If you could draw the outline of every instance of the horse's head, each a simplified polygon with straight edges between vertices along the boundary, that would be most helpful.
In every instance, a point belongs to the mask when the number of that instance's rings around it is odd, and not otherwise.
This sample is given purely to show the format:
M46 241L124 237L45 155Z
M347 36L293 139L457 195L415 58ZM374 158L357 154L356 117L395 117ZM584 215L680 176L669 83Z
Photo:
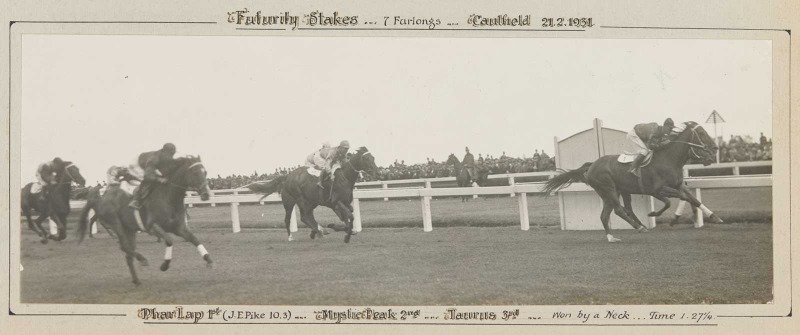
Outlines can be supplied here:
M360 171L364 171L369 175L373 175L377 170L377 166L375 163L373 155L369 151L366 147L360 147L352 157L351 156L350 162L354 169Z
M681 133L677 135L677 142L682 143L687 143L690 147L690 154L689 159L695 159L701 161L706 167L716 161L716 153L718 149L716 143L704 129L702 126L693 121L684 122L685 128Z
M455 164L459 163L459 161L457 157L452 153L448 156L446 163L447 164Z
M490 172L489 168L485 166L481 165L481 166L476 167L476 175L475 182L480 186L484 186L488 180L488 176Z
M64 167L58 174L59 182L68 184L73 181L81 186L85 186L85 178L81 175L80 170L74 163L67 161L63 162Z
M202 201L207 201L210 196L210 191L206 177L207 177L207 172L202 162L200 157L188 156L175 159L177 166L172 178L176 179L180 186L188 190L193 190L198 192Z

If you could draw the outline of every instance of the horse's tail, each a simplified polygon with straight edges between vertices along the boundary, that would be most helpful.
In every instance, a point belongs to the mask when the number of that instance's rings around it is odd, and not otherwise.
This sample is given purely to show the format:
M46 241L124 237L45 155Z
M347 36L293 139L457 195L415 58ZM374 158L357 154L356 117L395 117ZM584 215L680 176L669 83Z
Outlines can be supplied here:
M247 188L256 193L264 194L259 200L259 201L263 199L269 195L273 193L278 192L282 189L283 184L288 177L285 175L276 178L268 182L264 183L254 183L246 186Z
M78 223L79 223L78 227L77 232L79 239L79 245L83 240L87 231L88 221L88 216L89 212L93 209L93 203L91 199L87 199L87 202L82 211L79 217Z
M591 162L587 162L579 168L574 170L562 170L560 174L556 175L545 183L544 194L549 195L556 191L557 191L570 185L575 182L579 182L586 183L586 179L585 174L593 163Z

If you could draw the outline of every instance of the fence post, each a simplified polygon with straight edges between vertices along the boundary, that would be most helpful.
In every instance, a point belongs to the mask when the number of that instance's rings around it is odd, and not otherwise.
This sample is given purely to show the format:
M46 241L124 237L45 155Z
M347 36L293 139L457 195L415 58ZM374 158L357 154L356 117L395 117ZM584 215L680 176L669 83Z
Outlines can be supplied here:
M430 204L431 196L422 196L422 202L423 228L424 232L428 232L432 231L432 223L431 208ZM429 180L425 180L425 186L426 190L431 188L431 184Z
M238 208L239 204L238 202L232 202L231 205L231 211L232 229L233 233L237 233L241 231L240 225L239 214ZM238 195L238 191L234 190L233 193L234 195Z
M740 175L740 171L739 166L734 166L733 169L733 174L737 176Z
M422 198L423 224L423 228L424 232L428 232L432 231L432 224L431 209L430 202L431 196L423 196Z
M694 226L695 228L699 228L703 227L704 223L704 219L702 210L698 207L697 209L696 207L696 213L697 217ZM696 187L695 192L695 196L699 202L700 200L701 202L701 189Z
M478 183L473 182L472 187L480 187L476 184ZM478 197L477 193L476 195L475 193L473 196L473 199L477 199Z
M388 184L385 182L383 182L382 185L382 189L386 190L387 188L388 190ZM389 199L390 198L386 197L385 196L384 201L389 201Z
M295 205L292 211L291 217L290 220L290 227L289 231L293 233L298 231L298 227L297 222L299 214L299 209L297 205Z
M354 219L353 217L353 231L354 233L361 232L362 228L361 216L360 211L360 202L358 198L354 198L352 203Z
M91 226L91 233L92 235L96 235L98 233L98 229L97 227L98 223L96 220ZM93 217L95 214L94 210L92 209L90 209L89 214L89 218Z
M528 231L530 226L529 219L528 210L527 197L527 193L520 193L519 198L518 196L519 210L520 218L521 230Z
M515 180L514 176L509 176L508 178L509 186L514 186L515 182ZM510 197L515 197L516 193L513 192L513 190L510 194Z

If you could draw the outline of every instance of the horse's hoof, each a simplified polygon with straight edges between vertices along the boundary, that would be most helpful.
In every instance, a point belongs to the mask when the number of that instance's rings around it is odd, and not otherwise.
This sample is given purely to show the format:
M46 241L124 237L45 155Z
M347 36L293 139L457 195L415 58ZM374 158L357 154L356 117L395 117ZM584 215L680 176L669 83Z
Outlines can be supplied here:
M723 223L723 219L722 221L716 214L712 214L709 218L713 223L719 224Z
M330 234L329 231L328 231L325 229L323 229L322 232L323 235L328 235Z
M136 280L133 280L133 284L138 287L139 285L140 287L141 283L138 279L134 279Z
M149 262L145 259L141 260L140 261L140 265L143 266L149 266Z
M160 270L163 271L167 271L169 268L170 263L169 261L164 261L160 267Z
M608 242L612 243L621 242L621 239L613 237L614 236L607 236L607 238Z
M650 230L645 227L641 227L636 230L640 233L645 233L650 232L648 231Z
M212 267L212 263L213 263L211 259L209 254L207 254L203 256L203 258L207 263L207 267Z
M344 241L345 243L349 243L351 238L351 236L352 235L349 234L345 235Z
M43 244L47 244L49 242L47 238L43 238L39 241Z
M213 262L209 262L206 264L207 268L213 268Z
M291 235L290 237L289 235L288 240L290 242L294 241L294 239Z
M656 217L660 215L658 213L654 211L655 212L652 212L648 213L648 216L651 217Z

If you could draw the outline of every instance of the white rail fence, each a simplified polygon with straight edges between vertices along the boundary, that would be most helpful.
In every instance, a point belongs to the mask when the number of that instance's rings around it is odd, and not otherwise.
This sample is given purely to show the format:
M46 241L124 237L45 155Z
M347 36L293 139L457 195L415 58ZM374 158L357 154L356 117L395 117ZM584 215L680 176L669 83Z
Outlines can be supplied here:
M423 230L427 232L432 231L431 202L432 197L446 197L490 195L503 195L518 196L520 226L521 230L529 230L530 225L527 193L542 193L544 182L524 183L517 183L515 178L532 177L548 177L556 173L552 171L527 173L490 175L490 179L507 179L509 186L496 186L457 188L449 187L435 188L431 186L435 183L451 183L455 181L454 177L405 180L377 181L357 183L353 201L354 215L354 231L359 232L362 228L362 220L360 210L360 199L382 199L386 201L392 198L417 198L421 200L423 223ZM772 165L770 161L764 162L747 162L715 164L706 167L701 165L687 165L684 170L684 175L688 175L689 171L708 169L732 169L733 176L687 177L685 181L688 187L695 190L696 198L701 199L701 189L753 187L772 187L772 175L740 175L740 167L759 167ZM233 232L241 232L238 205L245 203L274 203L282 201L279 194L273 194L261 200L260 194L254 194L248 189L233 189L229 190L213 190L213 196L207 201L203 201L195 194L189 193L184 202L189 206L227 204L231 206L231 220ZM579 192L592 191L586 184L573 184L559 192ZM290 231L297 232L297 207L295 207L290 224ZM703 226L703 215L698 208L696 227ZM71 201L72 208L84 207L85 201ZM92 226L92 231L96 233L96 226ZM406 187L389 187L389 185L400 186ZM51 231L54 225L51 221Z

